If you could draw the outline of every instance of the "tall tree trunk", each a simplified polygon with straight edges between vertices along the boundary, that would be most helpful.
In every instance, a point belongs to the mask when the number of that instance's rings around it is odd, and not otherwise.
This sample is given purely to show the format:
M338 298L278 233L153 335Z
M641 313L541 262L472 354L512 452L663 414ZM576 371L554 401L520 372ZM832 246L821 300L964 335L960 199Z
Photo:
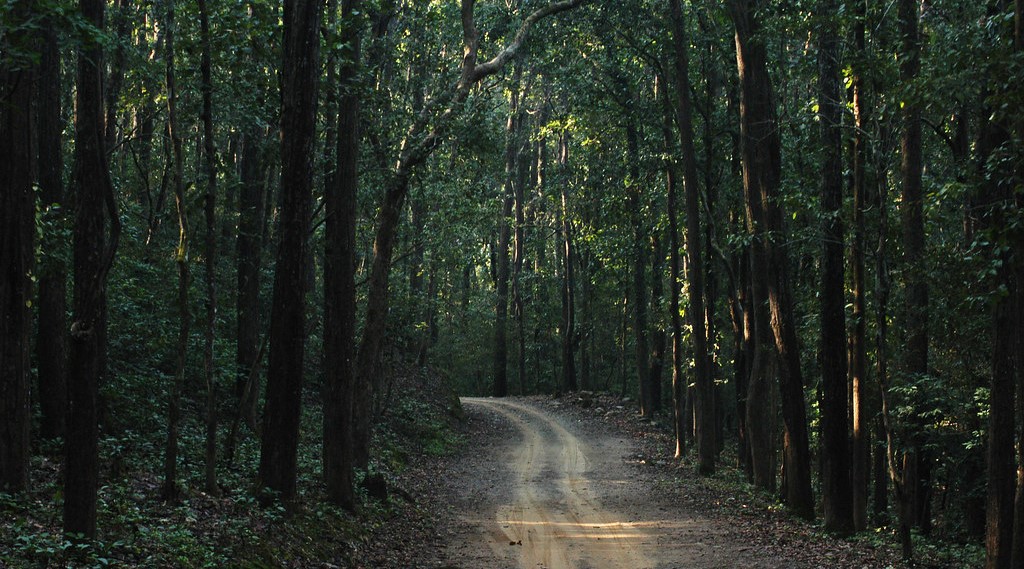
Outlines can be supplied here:
M63 515L63 528L66 534L92 539L96 536L96 513L99 469L97 400L103 348L101 344L102 309L106 296L106 280L117 248L121 228L107 162L103 134L103 104L102 85L103 51L101 42L92 42L80 48L77 73L73 183L76 192L73 237L74 279L68 370L68 406ZM105 2L101 0L80 0L79 5L83 20L98 29L103 29Z
M591 253L589 249L584 246L582 253L577 255L580 260L579 267L582 277L577 279L580 283L581 291L581 303L579 319L582 323L580 327L580 378L581 388L585 390L596 390L597 386L593 378L593 371L594 338L592 301L593 289Z
M510 273L510 254L509 249L512 238L512 229L511 225L516 193L515 187L518 183L517 159L519 144L521 114L519 109L521 66L514 66L509 98L509 113L506 124L505 173L501 217L499 221L499 232L496 252L497 256L495 312L495 325L492 392L494 396L503 397L508 394L508 343L507 339Z
M860 62L866 57L865 18L865 4L858 1L855 5L854 24L854 38L855 50L853 67L852 91L854 119L854 129L852 165L854 223L851 247L852 282L852 309L853 327L850 339L850 366L852 409L852 437L851 468L850 472L853 508L853 525L855 531L863 531L867 526L867 512L871 438L869 421L866 415L867 350L866 327L865 254L865 213L867 205L865 193L868 187L866 182L867 136L867 107L865 101L865 81Z
M544 174L547 141L542 137L537 143L538 147L535 160L529 160L532 156L529 136L526 136L525 109L520 109L520 139L516 154L516 179L513 190L514 198L514 226L512 252L512 273L511 277L513 317L516 328L516 340L518 344L517 359L517 374L521 395L526 391L526 344L524 283L522 278L526 248L525 189L528 183L531 162L536 169L536 193L543 194ZM542 116L540 124L545 124L546 117Z
M241 149L238 227L236 241L236 277L237 287L236 310L236 350L234 392L237 408L225 450L228 461L233 460L239 422L244 419L251 427L256 425L256 410L259 393L259 366L261 358L260 293L260 279L266 203L266 192L261 165L261 149L263 138L260 129L250 124L242 136Z
M271 318L266 403L259 473L260 486L277 494L287 502L295 496L297 457L305 343L305 304L307 266L310 260L308 241L312 196L313 172L312 160L316 129L317 91L319 76L319 32L323 3L312 0L284 0L284 26L281 128L282 175L281 180L282 204L280 215L280 238L275 270Z
M823 3L820 14L822 26L819 36L819 111L823 152L823 177L821 191L822 224L821 339L822 386L821 417L822 488L825 530L829 532L844 535L853 531L853 507L850 474L849 435L848 423L847 346L846 336L844 258L845 232L842 220L842 122L843 102L841 96L838 26L834 16L838 8L834 0Z
M719 257L724 267L728 262L717 246L716 221L720 213L717 208L718 192L715 173L717 156L714 141L714 105L719 96L719 78L714 59L715 42L706 38L704 56L701 62L701 73L705 79L706 86L703 111L704 181L703 228L704 232L705 308L706 333L709 361L709 373L714 387L715 411L716 450L719 454L724 448L725 441L724 382L718 382L721 369L719 365L721 344L716 323L720 290L715 258ZM698 17L701 34L710 39L706 18Z
M204 207L206 230L204 246L206 307L204 337L204 372L206 391L205 492L216 496L220 494L216 474L217 450L216 434L217 430L217 405L214 356L217 307L216 271L218 234L216 216L216 151L215 147L212 97L213 89L211 73L211 48L209 14L206 0L198 0L200 19L202 52L201 61L201 76L203 139L203 163L207 180Z
M993 337L992 368L987 454L987 474L986 533L987 569L1005 569L1011 567L1011 555L1014 548L1014 506L1017 487L1017 471L1015 463L1015 394L1017 375L1015 352L1016 336L1019 330L1017 322L1019 287L1013 276L1012 262L1005 253L1001 255L1003 262L997 276L1005 290L995 302L992 326ZM1002 204L993 204L996 209Z
M734 349L739 355L735 364L734 374L736 390L737 419L739 424L738 433L738 453L739 461L751 483L755 478L751 456L752 444L750 438L750 430L759 426L748 424L748 408L751 404L748 393L753 371L752 367L755 349L755 335L753 327L754 312L751 303L751 296L750 270L751 266L749 246L745 246L734 263L737 268L733 314L735 340ZM771 473L762 473L761 479L767 481L770 477L769 489L774 488L774 468ZM755 405L764 403L754 400Z
M651 263L650 309L656 316L653 321L650 337L651 348L649 362L649 379L650 399L652 403L652 413L656 413L661 410L662 402L662 380L664 368L664 360L667 336L663 322L658 314L663 304L664 289L663 282L665 250L664 243L659 235L660 231L653 231L650 239L652 256Z
M323 473L329 501L349 510L355 508L354 479L354 455L352 426L353 392L355 385L355 345L356 311L355 267L357 195L358 190L359 124L360 99L354 86L361 64L359 44L362 29L352 21L361 4L361 0L342 0L342 18L343 42L352 47L339 72L340 98L338 105L337 149L336 154L337 166L333 182L325 195L327 216L325 265L324 360L326 375L323 434Z
M181 392L184 388L190 328L188 247L188 232L187 207L183 174L183 151L177 116L177 94L175 60L175 0L169 0L167 6L165 46L167 101L167 128L173 155L172 175L179 230L179 240L175 255L178 278L177 298L179 317L175 375L168 397L167 437L165 449L164 476L162 495L164 500L171 502L178 500L177 471Z
M39 313L37 349L41 435L45 440L64 436L67 407L67 294L66 287L67 269L63 254L67 249L55 242L46 260L39 273ZM63 176L64 164L61 138L64 124L61 113L62 83L60 75L61 60L57 34L52 25L46 25L43 34L43 46L40 62L40 92L37 98L39 184L43 211L49 210L55 221L65 219L69 204L65 200Z
M30 393L30 352L32 325L32 276L34 265L35 209L33 184L35 175L33 102L38 70L30 57L38 53L38 37L28 24L32 13L32 1L12 6L9 24L16 24L15 31L0 39L0 57L4 62L0 70L0 157L0 237L0 364L0 492L17 493L29 488L30 431L31 424Z
M696 377L696 409L698 469L703 474L714 473L717 453L714 389L707 339L707 313L705 309L705 277L700 216L700 190L698 186L698 172L693 130L692 105L690 93L688 48L689 41L680 0L671 0L675 54L677 112L682 160L682 175L686 205L686 248L689 271L688 298L695 373Z
M1024 445L1019 445L1018 461L1017 498L1015 508L1015 516L1012 561L1017 567L1024 566ZM1017 58L1024 52L1024 3L1020 0L1014 0L1014 51ZM1016 317L1018 326L1024 319L1024 261L1018 259L1016 264L1017 304ZM1017 409L1018 415L1024 416L1024 373L1018 368L1017 379ZM1015 139L1019 142L1024 139L1024 117L1018 112L1013 125ZM1014 174L1018 186L1024 182L1024 164L1019 159ZM1018 234L1014 240L1015 254L1020 255L1024 248L1024 237ZM1020 354L1024 345L1024 340L1018 333L1015 351ZM1016 197L1016 208L1020 211L1022 198L1018 193ZM1019 360L1016 365L1022 366Z
M906 337L902 369L908 377L918 378L928 374L928 288L926 270L922 185L922 128L920 102L912 94L902 104L901 161L902 194L900 204L902 227L903 258L906 269L903 317ZM898 494L908 502L909 518L900 522L919 527L926 531L930 526L928 509L930 476L929 460L923 446L923 422L910 426L914 431L909 438L903 460L912 472L904 472L903 488ZM920 70L919 0L900 0L898 16L902 45L899 60L901 82L906 86L916 81ZM901 529L901 533L906 534L910 529Z
M685 356L683 345L683 328L680 310L681 269L677 190L678 182L677 168L673 160L667 160L665 166L666 172L668 228L669 234L669 259L670 313L672 352L672 386L673 420L675 439L675 458L680 459L685 455L687 442L685 413L688 381L684 375ZM664 107L663 132L665 143L665 156L673 156L675 147L672 143L673 107L664 88L659 91L662 97Z
M129 26L132 21L127 12L131 9L131 0L115 0L116 7L112 19L114 21L113 42L114 47L109 74L106 78L105 94L105 133L104 137L108 155L114 150L119 143L117 129L118 100L123 86L127 69L127 55L125 47L129 40Z
M765 351L768 335L760 331L766 327L774 340L774 349L762 356L777 359L784 426L785 503L794 513L809 519L814 517L809 442L803 391L803 381L793 311L788 254L785 247L786 230L780 202L781 150L774 99L767 69L767 56L757 12L762 0L730 0L729 6L736 29L737 62L740 80L740 105L744 190L747 213L748 231L752 232L754 265L753 270L755 307L768 305L770 317L762 309L754 308L760 316L754 320L760 346Z
M639 390L640 410L643 415L648 416L655 410L649 380L648 294L646 278L649 251L645 217L642 214L642 185L639 178L639 133L631 115L626 126L627 150L627 167L630 173L630 181L627 187L630 220L633 227L632 257L633 263L633 305L636 371Z
M877 178L878 190L872 194L874 200L870 207L878 211L878 234L875 255L876 286L875 291L876 306L875 317L876 324L875 345L877 377L881 402L880 418L876 427L876 443L885 448L884 452L877 453L881 458L876 460L876 484L874 511L879 524L885 523L885 513L887 512L888 492L879 492L881 480L891 481L895 487L894 494L899 492L897 481L893 467L894 455L891 426L888 410L889 368L889 305L892 288L888 249L889 235L888 197L889 193L887 177L881 167L876 163L880 173ZM879 478L878 474L886 474Z
M560 134L558 162L561 175L560 185L561 213L561 232L563 253L562 288L561 298L562 304L561 340L562 356L562 389L566 392L575 392L578 388L575 360L576 332L575 289L575 248L573 244L573 235L568 196L569 192L568 169L569 150L568 133Z
M1010 229L1006 213L1011 211L1018 196L1014 195L1014 173L1006 160L993 156L1005 152L1012 139L1012 117L985 104L980 112L981 122L977 143L978 169L981 182L975 206L982 211L980 225L992 235L989 250L990 261L998 267L993 284L992 349L988 440L986 456L987 477L985 542L987 569L1003 569L1020 566L1022 544L1017 543L1015 525L1023 522L1015 518L1015 503L1021 500L1016 460L1017 416L1020 393L1016 393L1021 371L1018 348L1021 310L1021 284L1018 280L1020 269L1019 229ZM998 80L985 89L986 94L1002 86L1004 80ZM1000 16L1007 10L1007 4L1000 2Z

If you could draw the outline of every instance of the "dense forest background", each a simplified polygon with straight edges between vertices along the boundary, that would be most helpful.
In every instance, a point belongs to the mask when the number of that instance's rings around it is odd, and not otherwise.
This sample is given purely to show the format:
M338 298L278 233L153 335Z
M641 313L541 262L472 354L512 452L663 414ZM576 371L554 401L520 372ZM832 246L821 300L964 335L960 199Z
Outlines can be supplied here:
M1024 155L1024 46L1020 0L554 1L309 0L214 2L203 0L21 0L0 5L0 405L0 503L17 521L0 534L17 542L0 557L9 564L54 552L90 563L144 547L119 541L114 525L145 520L147 499L179 507L198 491L235 496L239 509L259 502L271 518L295 503L353 510L366 501L366 480L385 467L395 432L375 427L390 414L413 424L422 418L415 388L394 378L441 375L460 394L506 395L609 391L632 397L646 417L669 417L677 435L677 457L694 461L705 475L731 464L801 517L823 519L825 530L842 535L888 527L911 559L916 540L985 544L988 568L1024 564L1022 290ZM216 545L192 534L153 531L169 559L185 550L216 564Z

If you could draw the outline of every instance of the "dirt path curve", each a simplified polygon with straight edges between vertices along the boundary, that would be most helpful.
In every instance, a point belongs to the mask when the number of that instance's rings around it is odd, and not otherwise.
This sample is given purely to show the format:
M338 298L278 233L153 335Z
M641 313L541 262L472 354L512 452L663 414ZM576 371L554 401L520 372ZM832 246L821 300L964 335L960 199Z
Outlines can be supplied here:
M604 509L594 495L588 475L592 469L590 461L600 457L553 418L526 404L510 401L463 399L464 404L481 406L510 420L522 435L522 441L511 455L508 467L513 473L514 501L499 507L495 521L505 538L494 544L500 551L512 543L521 544L519 566L524 568L575 569L586 567L636 569L654 566L642 551L646 537L634 524L620 521L621 517Z
M475 414L483 427L494 431L494 444L479 448L449 483L462 489L462 498L452 505L462 523L449 533L448 559L454 567L520 569L658 569L762 566L745 545L729 541L729 532L711 520L695 518L666 499L655 481L639 476L639 468L628 460L634 447L627 437L584 421L577 422L534 400L463 398L463 404L472 418Z

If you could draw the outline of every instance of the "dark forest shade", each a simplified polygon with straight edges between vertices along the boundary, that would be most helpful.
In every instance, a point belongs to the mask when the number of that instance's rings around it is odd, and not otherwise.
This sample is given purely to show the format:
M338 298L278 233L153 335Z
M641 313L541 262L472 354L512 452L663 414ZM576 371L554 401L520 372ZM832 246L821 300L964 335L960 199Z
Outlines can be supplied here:
M271 314L266 404L259 470L260 485L284 500L293 499L296 488L296 472L305 342L305 304L307 266L311 261L308 242L313 183L313 148L316 130L317 90L319 74L319 30L323 7L321 2L310 0L287 0L284 5L284 51L282 83L281 146L282 168L281 186L280 239L275 271Z
M47 440L64 436L67 407L67 266L62 254L66 249L62 246L53 246L39 268L39 285L38 338L36 343L40 410L40 435ZM40 61L40 89L36 99L37 103L40 209L52 208L50 212L52 221L63 221L71 210L70 203L66 201L63 180L64 163L61 138L64 126L62 117L60 68L61 64L57 33L52 27L46 27Z
M1020 257L1024 249L1024 241L1019 228L1011 228L1007 219L1020 199L1009 180L1024 182L1020 165L1015 173L1008 162L996 160L996 168L988 169L994 156L1005 151L1013 136L1024 134L1024 130L1014 133L1009 116L986 105L983 111L976 147L979 156L980 176L983 182L977 192L977 205L980 211L979 229L1001 237L993 240L988 254L998 267L993 284L998 293L992 309L991 322L991 340L992 344L988 434L985 543L986 547L986 569L1007 569L1024 564L1024 544L1021 540L1020 498L1020 481L1015 449L1015 424L1021 396L1019 383L1023 378L1020 359L1022 312L1024 308L1024 263ZM1018 12L1014 40L1014 51L1021 52L1020 21ZM994 80L986 89L997 92L1012 84ZM1019 121L1017 129L1024 127L1024 121ZM1006 10L1006 3L1001 1L1001 7ZM1021 9L1019 0L1015 9Z
M96 515L99 475L97 398L105 350L103 307L106 301L106 281L120 237L120 224L105 152L102 85L103 51L100 43L87 43L82 46L78 59L76 93L75 147L73 177L75 196L75 214L73 234L74 280L68 380L68 409L63 517L64 532L90 539L96 536ZM85 21L99 28L103 27L105 2L101 0L81 0L79 6Z
M360 101L352 86L358 73L360 61L359 42L360 28L351 21L360 4L359 0L342 0L342 21L346 23L346 38L356 47L342 64L339 73L339 83L342 94L338 99L336 156L337 166L332 183L325 191L327 217L326 228L325 259L324 356L326 375L324 394L323 451L323 472L328 498L333 503L350 510L355 507L352 419L355 376L356 293L355 282L356 224L358 183L359 117Z
M852 73L851 91L855 131L852 146L853 233L850 250L852 301L852 328L850 336L851 419L852 427L850 476L852 488L853 525L857 532L867 528L868 490L871 454L870 446L871 436L870 420L868 414L867 356L866 267L866 219L868 183L866 179L867 141L866 129L868 124L864 71L861 61L866 51L866 27L864 21L864 5L858 2L853 29L856 63L851 64Z
M4 64L0 67L0 315L0 442L0 491L17 492L27 490L29 483L30 432L31 418L29 398L32 288L31 277L34 265L35 211L33 184L34 168L32 119L34 90L38 69L25 54L34 52L37 42L33 32L25 28L0 39L0 56ZM25 1L13 13L15 21L27 21L31 3Z
M825 529L830 532L845 535L853 531L852 491L850 481L850 457L849 452L846 314L844 256L845 230L841 215L843 200L842 108L838 25L833 15L836 9L834 4L825 3L821 10L822 27L819 37L819 112L823 153L821 195L822 230L821 331L821 361L822 365L821 410L822 495Z

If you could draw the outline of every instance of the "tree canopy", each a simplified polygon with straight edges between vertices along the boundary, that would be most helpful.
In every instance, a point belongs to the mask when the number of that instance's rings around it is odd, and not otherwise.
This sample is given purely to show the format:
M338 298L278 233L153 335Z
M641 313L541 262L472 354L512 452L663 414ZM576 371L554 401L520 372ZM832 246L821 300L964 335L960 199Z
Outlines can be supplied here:
M778 497L791 512L842 536L888 527L909 561L920 543L970 543L988 568L1019 567L1024 544L1021 467L1024 294L1024 44L1020 1L668 0L342 1L31 0L0 5L0 305L0 504L17 512L31 496L58 495L47 524L63 504L62 532L95 555L118 540L103 528L135 492L178 505L195 486L212 495L254 496L267 508L322 501L354 512L367 498L360 484L388 467L393 432L379 425L424 394L395 388L402 375L440 376L456 394L501 396L605 392L628 396L645 418L673 425L676 460L695 462L706 477L737 467L747 482ZM0 564L28 562L27 548L0 549ZM196 536L197 547L215 558L216 543ZM125 480L160 478L160 492ZM29 529L8 525L0 536L27 536Z

